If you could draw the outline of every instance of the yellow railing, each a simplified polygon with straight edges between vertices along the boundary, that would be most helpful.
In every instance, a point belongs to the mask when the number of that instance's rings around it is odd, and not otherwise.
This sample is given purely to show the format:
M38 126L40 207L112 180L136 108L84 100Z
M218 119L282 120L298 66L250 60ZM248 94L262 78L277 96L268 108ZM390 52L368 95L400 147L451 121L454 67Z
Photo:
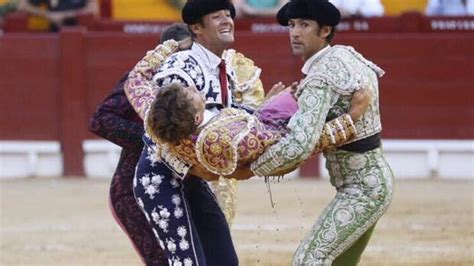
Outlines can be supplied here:
M427 4L428 0L381 0L384 6L386 15L399 15L404 12L411 11L420 11L418 12L424 13L425 8Z
M177 21L181 20L181 13L179 9L170 4L170 0L112 0L112 16L114 19L127 20L156 20ZM404 12L411 11L418 11L423 13L428 0L381 0L385 8L385 14L390 16L399 15ZM0 0L0 2L7 0Z
M177 8L169 4L168 0L113 0L112 7L112 16L114 19L127 20L156 20L177 21L181 21L181 11Z

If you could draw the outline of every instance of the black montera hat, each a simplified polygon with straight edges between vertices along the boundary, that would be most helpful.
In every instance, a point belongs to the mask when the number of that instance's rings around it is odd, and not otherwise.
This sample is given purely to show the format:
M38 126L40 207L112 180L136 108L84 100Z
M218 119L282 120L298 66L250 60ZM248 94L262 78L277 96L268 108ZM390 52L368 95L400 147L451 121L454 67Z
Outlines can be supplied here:
M317 21L321 26L335 26L340 22L341 15L338 9L331 3L327 0L291 0L280 9L277 14L277 20L279 24L284 26L288 26L288 20L296 18L309 19Z
M220 10L226 10L224 9L230 10L231 16L234 19L236 12L234 6L230 0L188 0L182 10L182 19L186 24L191 25L196 23L204 16L213 12Z

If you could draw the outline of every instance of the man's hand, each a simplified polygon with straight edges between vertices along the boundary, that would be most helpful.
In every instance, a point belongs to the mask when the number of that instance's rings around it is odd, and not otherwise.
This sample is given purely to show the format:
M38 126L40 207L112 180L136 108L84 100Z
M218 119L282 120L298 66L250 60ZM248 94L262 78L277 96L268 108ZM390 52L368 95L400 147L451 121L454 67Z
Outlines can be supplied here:
M289 169L280 170L280 172L273 172L272 171L271 176L283 176L292 172L298 168L299 167L300 167L303 162L301 162L297 164L296 165Z
M179 51L187 50L190 49L193 43L193 41L191 37L187 38L186 38L180 41L178 41L179 46L178 47Z
M189 170L189 174L199 177L207 181L214 181L219 179L219 175L218 175L211 173L202 167L198 165L193 165L191 169Z
M59 12L47 12L46 16L51 22L58 26L61 26L62 23L65 18L65 15L63 13Z
M281 82L277 82L279 83L274 84L269 92L266 94L265 99L266 100L275 95L276 95L285 89L285 85Z
M289 89L292 95L294 96L298 88L299 83L295 81L296 82L294 82L290 85Z
M239 180L246 180L256 175L247 167L240 167L242 168L237 168L231 175L227 176L224 177L227 178L233 178Z
M293 96L297 89L298 83L299 82L293 82L290 86L286 87L285 86L282 82L279 82L274 85L273 86L271 90L266 94L264 102L271 98L272 97L284 91L289 91Z
M219 179L219 175L218 175L211 173L205 169L201 166L197 165L193 165L191 169L189 170L189 174L199 177L207 181L214 181ZM254 173L247 167L243 167L241 168L237 168L232 174L228 176L223 176L226 178L233 178L239 180L246 180L254 176Z
M370 105L372 101L372 92L369 87L364 87L364 88L353 93L351 101L351 107L348 113L351 117L353 121L355 121L359 119L365 112Z

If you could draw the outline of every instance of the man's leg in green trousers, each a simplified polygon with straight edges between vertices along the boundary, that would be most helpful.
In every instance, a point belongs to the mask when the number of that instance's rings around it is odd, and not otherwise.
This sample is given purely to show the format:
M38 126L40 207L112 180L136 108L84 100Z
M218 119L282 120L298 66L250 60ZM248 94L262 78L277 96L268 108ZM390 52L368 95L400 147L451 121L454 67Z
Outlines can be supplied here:
M365 249L371 236L376 224L375 224L367 230L354 244L340 255L333 261L332 266L348 266L357 265L360 260L361 256L361 255Z

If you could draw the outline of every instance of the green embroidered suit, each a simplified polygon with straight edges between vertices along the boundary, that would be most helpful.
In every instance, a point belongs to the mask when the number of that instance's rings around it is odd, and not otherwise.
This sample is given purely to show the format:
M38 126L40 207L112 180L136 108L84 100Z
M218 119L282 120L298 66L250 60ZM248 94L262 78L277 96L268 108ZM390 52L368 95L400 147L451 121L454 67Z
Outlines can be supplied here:
M356 136L352 142L372 137L381 131L378 86L377 76L383 75L383 70L364 58L351 47L337 45L320 51L308 60L306 65L307 77L300 83L297 93L299 111L293 116L288 125L290 133L266 150L251 166L254 173L261 176L273 175L296 167L310 156L326 121L347 112L350 107L351 94L357 89L368 86L373 92L373 101L361 119L355 122ZM325 152L326 166L329 172L332 184L337 190L336 196L326 208L298 248L293 259L293 265L328 265L335 264L352 265L357 263L375 224L387 209L392 197L392 189L393 174L383 155L381 148L377 147L368 151L358 153L339 149Z

